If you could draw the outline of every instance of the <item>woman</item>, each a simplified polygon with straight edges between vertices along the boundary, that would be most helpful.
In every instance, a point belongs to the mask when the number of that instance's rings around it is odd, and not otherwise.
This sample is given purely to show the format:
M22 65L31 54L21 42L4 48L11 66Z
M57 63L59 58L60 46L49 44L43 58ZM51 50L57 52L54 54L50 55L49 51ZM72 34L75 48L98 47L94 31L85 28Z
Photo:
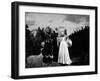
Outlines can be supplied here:
M59 52L58 59L58 63L62 64L66 64L70 65L72 62L69 55L68 46L69 48L72 44L72 42L66 34L62 39L61 44L60 42Z

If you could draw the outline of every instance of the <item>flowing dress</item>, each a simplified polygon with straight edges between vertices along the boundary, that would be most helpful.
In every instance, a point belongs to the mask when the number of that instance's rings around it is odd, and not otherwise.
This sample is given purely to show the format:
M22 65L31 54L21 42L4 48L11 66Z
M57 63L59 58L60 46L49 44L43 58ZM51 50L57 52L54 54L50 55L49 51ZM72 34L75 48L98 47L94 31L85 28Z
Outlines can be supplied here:
M63 37L61 43L60 44L58 58L58 63L65 64L66 64L70 65L72 62L70 58L68 49L69 45L67 44L72 43L70 39L67 39L65 42L65 37Z

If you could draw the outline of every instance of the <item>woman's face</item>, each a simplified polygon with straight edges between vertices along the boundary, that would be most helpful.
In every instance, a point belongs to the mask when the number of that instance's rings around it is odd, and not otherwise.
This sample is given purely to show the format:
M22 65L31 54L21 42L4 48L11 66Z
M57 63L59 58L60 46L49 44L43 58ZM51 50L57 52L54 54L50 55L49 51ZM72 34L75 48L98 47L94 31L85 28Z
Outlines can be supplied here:
M47 33L50 33L51 31L49 27L47 27L46 30Z

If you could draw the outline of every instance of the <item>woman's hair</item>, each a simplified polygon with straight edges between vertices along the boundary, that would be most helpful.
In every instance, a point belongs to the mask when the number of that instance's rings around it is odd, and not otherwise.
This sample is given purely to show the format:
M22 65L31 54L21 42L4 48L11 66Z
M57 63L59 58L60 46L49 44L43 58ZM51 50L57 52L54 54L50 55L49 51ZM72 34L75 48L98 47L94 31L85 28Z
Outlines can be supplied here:
M64 32L65 35L67 35L67 29L65 29Z
M65 41L66 40L70 37L66 35L65 37Z

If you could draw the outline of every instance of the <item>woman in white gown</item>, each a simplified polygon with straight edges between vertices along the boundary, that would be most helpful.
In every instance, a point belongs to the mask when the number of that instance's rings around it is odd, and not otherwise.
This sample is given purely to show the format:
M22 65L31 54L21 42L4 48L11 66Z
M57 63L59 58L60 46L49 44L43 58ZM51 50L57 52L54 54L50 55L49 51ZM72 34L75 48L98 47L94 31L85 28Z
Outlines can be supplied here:
M64 36L62 39L62 40L60 44L58 58L58 63L65 64L66 64L70 65L72 62L69 55L68 47L72 45L72 41L70 40L68 36Z

